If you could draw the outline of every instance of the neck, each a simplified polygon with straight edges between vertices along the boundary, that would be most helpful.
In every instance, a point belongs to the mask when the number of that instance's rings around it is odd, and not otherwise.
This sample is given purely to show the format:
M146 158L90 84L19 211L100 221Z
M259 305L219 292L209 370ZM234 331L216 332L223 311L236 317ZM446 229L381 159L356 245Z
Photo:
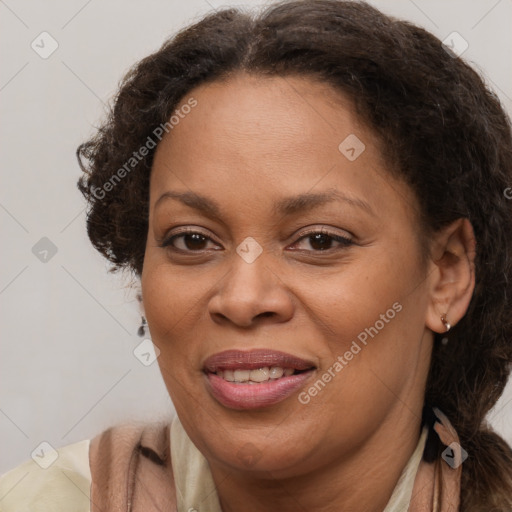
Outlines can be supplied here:
M280 512L296 511L297 508L322 512L332 512L342 510L365 510L365 512L382 512L389 501L400 475L414 451L419 440L421 417L404 415L402 410L402 416L409 416L410 421L395 423L391 421L384 423L362 447L346 458L339 456L312 471L292 477L280 478L275 471L260 471L256 477L253 473L236 471L210 463L211 470L223 512L261 512L271 510L280 510Z

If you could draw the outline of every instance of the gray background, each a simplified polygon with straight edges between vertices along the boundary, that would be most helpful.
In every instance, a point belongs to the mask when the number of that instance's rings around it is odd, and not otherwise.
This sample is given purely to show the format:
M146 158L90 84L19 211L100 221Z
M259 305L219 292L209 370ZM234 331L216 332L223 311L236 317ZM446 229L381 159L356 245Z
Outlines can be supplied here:
M33 450L44 440L57 448L92 436L109 426L127 420L155 420L169 417L173 410L156 363L145 367L132 353L140 341L136 334L140 319L134 284L128 277L107 275L105 261L94 251L86 236L84 202L76 187L79 171L74 154L77 145L91 135L123 75L137 60L157 49L168 36L226 2L211 0L168 1L74 0L28 1L0 0L1 67L0 72L1 165L0 224L3 254L0 270L0 326L2 338L0 405L1 473L28 458ZM385 12L416 22L443 39L455 30L470 44L463 56L483 73L510 113L512 109L512 0L451 1L399 0L371 2ZM492 424L512 445L512 383L489 416ZM42 59L30 46L43 30L49 32L60 46L48 59ZM44 263L33 252L33 246L46 236L57 248L56 254L48 253ZM262 2L248 1L234 5L258 6Z

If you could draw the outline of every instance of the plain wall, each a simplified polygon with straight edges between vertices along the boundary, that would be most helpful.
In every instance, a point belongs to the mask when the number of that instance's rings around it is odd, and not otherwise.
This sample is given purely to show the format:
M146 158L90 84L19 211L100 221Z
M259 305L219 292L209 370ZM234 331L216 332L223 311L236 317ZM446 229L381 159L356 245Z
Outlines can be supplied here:
M132 64L158 48L168 36L224 3L212 0L166 1L76 0L30 1L8 0L0 3L1 66L0 70L1 174L0 214L2 249L0 292L2 351L0 362L1 387L0 434L2 441L0 473L28 459L35 447L45 440L57 448L95 435L108 426L132 419L148 421L169 417L174 412L156 364L145 367L132 353L141 340L136 333L140 320L139 307L129 280L107 274L105 261L92 248L85 231L85 204L75 185L80 173L75 156L76 147L94 132L120 79ZM512 29L512 1L463 1L404 0L371 2L384 11L419 24L443 39L455 30L470 44L463 57L481 70L508 110L512 113ZM489 416L492 424L512 446L512 383ZM41 44L39 34L46 30L58 43L58 49L45 60L31 48L32 40L49 50L50 41ZM49 242L41 239L47 236L57 251L53 256ZM246 0L243 5L256 6L260 3ZM47 248L46 263L40 260Z

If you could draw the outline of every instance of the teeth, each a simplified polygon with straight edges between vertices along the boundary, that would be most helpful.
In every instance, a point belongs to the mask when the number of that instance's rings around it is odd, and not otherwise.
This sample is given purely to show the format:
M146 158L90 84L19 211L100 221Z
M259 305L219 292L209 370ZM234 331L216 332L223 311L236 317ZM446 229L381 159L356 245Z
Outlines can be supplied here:
M250 378L251 370L242 370L238 369L234 371L234 381L237 382L245 382L249 380L250 380Z
M270 368L269 377L272 379L277 379L283 376L284 372L284 369L280 367L272 367Z
M263 367L258 369L248 370L238 369L234 370L219 370L215 373L220 377L229 382L242 383L257 383L266 382L270 380L273 380L292 375L296 371L292 368L287 368L277 367Z
M224 378L227 381L232 382L235 380L234 373L232 370L226 370L223 372L220 372L221 374L220 376ZM218 374L220 373L218 372L217 372ZM223 373L223 376L222 374Z
M254 382L263 382L269 380L269 367L265 367L263 368L252 370L250 372L250 380Z

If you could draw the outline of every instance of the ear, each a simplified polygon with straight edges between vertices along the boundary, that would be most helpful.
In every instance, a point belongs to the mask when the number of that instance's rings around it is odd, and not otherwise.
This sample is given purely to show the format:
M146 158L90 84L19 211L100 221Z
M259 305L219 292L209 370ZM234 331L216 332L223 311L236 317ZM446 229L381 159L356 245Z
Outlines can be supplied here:
M436 333L446 333L446 327L441 319L441 315L446 315L446 320L453 326L463 317L467 310L475 287L475 266L476 242L472 226L467 218L460 218L436 234L432 247L429 276L430 288L430 299L427 311L426 326Z

